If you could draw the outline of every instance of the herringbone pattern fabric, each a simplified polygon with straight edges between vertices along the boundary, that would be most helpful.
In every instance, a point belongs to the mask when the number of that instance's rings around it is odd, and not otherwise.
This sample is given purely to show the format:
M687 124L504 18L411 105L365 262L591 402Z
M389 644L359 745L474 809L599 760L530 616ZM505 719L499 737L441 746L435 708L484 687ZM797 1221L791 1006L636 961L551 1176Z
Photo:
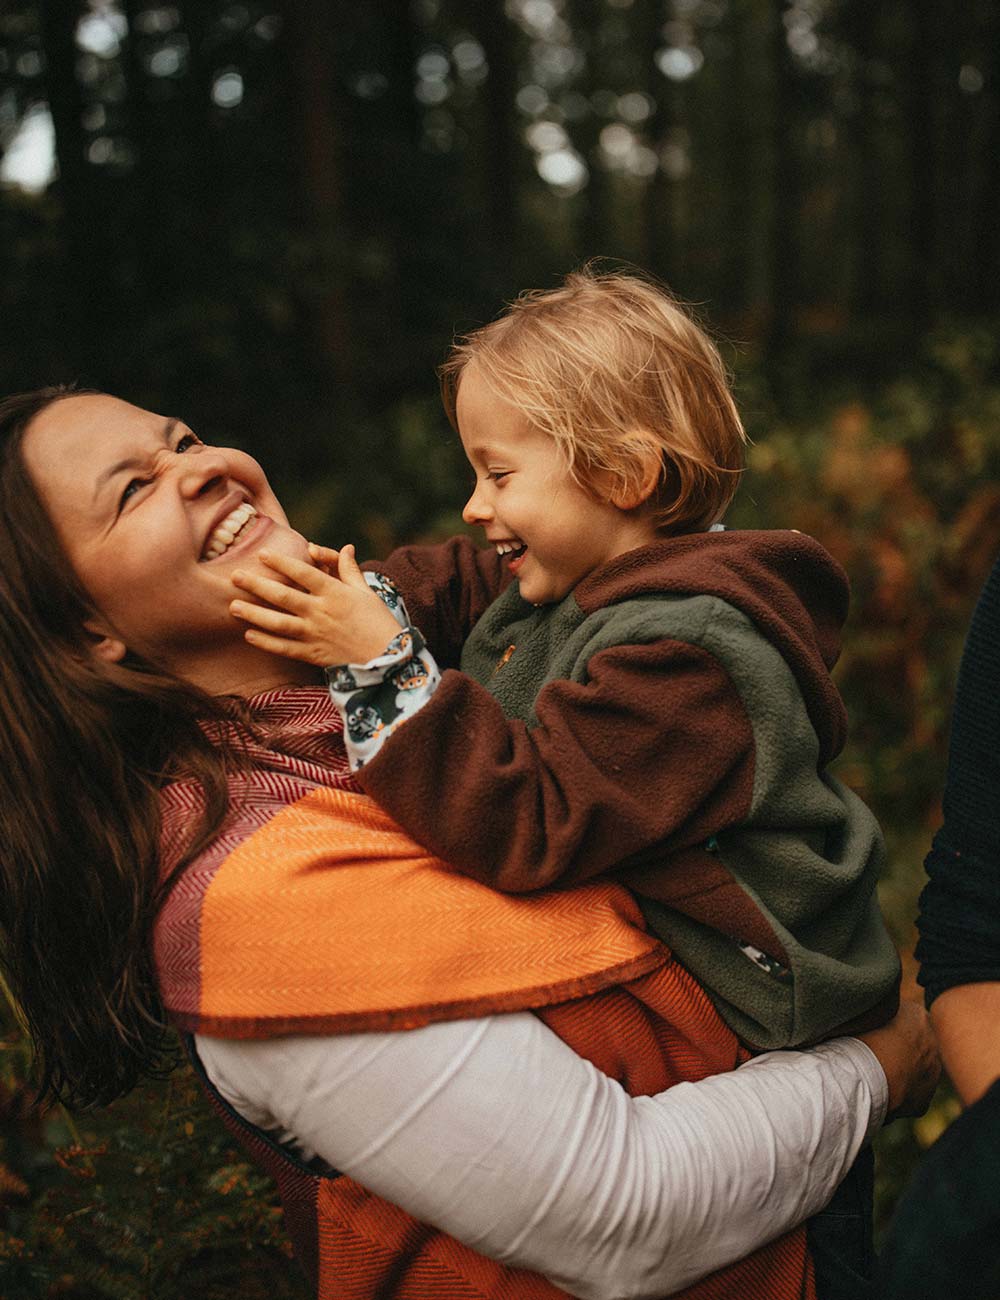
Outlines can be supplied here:
M200 917L200 1003L194 1016L171 996L168 1004L183 1027L224 1035L252 1023L268 1033L411 1027L429 1020L548 1005L632 978L665 963L669 954L643 927L640 912L626 889L604 881L570 891L509 897L447 870L418 847L367 796L318 788L277 814L234 849L214 872L202 897ZM191 946L179 939L170 951L184 953Z

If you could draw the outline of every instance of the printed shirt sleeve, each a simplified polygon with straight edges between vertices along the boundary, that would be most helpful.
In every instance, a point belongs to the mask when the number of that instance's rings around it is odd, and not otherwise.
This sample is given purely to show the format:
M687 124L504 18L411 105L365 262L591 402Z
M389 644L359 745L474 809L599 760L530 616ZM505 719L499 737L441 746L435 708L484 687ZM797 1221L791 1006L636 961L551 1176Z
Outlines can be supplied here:
M492 694L459 672L445 671L437 687L407 719L406 726L386 736L358 775L362 786L420 843L462 872L497 889L516 892L588 878L618 866L640 867L683 849L702 844L746 816L752 794L754 762L753 729L736 688L718 660L699 647L667 639L647 645L616 646L592 656L588 682L550 681L537 696L535 727L507 718Z
M510 583L510 573L492 548L479 548L465 535L440 544L411 546L398 549L385 560L365 563L364 568L384 576L403 594L413 622L421 629L427 644L443 667L457 667L466 638L478 619Z
M366 663L329 666L325 671L329 692L344 720L344 741L352 771L357 771L376 754L392 732L429 700L440 681L440 673L434 658L426 648L422 635L410 622L408 609L395 585L381 573L368 571L364 574L368 584L383 600L401 625L401 629L380 655Z
M654 1300L742 1257L822 1208L885 1113L887 1089L881 1066L863 1043L843 1038L809 1052L764 1054L733 1072L678 1085L656 1096L633 1098L529 1013L429 1025L412 1031L246 1041L197 1038L197 1050L215 1086L244 1117L351 1176L374 1192L492 1259L545 1274L555 1285L585 1300Z

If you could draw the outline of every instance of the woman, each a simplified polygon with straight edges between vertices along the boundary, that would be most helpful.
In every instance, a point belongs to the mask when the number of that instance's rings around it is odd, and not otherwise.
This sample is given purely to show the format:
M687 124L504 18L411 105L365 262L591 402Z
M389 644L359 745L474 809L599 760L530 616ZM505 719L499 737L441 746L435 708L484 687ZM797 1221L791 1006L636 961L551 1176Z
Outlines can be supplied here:
M0 406L0 546L4 856L1 907L6 965L39 1052L43 1092L78 1102L107 1102L164 1062L163 1004L190 1031L220 1108L280 1181L290 1225L320 1296L555 1296L552 1282L582 1296L664 1294L749 1253L824 1204L884 1107L886 1078L891 1106L921 1092L934 1068L925 1027L910 1018L866 1038L886 1072L852 1039L668 1091L668 1083L733 1067L740 1053L704 996L637 923L624 890L517 900L517 915L492 911L494 894L463 895L352 791L332 711L310 668L273 659L250 646L229 613L231 568L252 566L259 548L306 558L306 542L290 528L258 465L241 452L204 446L184 426L103 395L46 390ZM697 1296L811 1294L812 1266L801 1230L704 1282ZM390 945L417 923L428 896L443 909L401 954ZM346 918L356 890L364 895L351 923L367 929L352 947ZM604 1068L598 1071L542 1025L541 1016ZM643 1092L665 1094L630 1101L607 1073ZM667 989L674 1020L649 1011ZM150 940L157 913L155 976Z
M912 1300L943 1295L974 1298L1000 1296L1000 1177L997 1158L1000 1148L1000 747L1000 564L998 560L978 601L962 659L955 701L942 826L926 859L928 882L921 899L919 957L920 974L948 1073L966 1110L929 1152L900 1206L887 1246L882 1294Z

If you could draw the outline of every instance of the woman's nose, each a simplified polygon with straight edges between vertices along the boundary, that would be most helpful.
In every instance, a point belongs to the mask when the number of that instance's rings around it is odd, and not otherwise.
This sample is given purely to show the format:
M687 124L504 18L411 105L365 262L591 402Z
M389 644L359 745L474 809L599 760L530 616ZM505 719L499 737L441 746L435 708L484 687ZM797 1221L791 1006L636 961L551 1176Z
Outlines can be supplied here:
M481 485L478 481L462 512L462 519L468 524L481 524L487 521L491 513L484 494L481 489Z
M195 497L200 495L221 483L225 484L228 478L228 463L223 453L216 449L207 447L195 447L184 453L178 458L178 477L181 490L186 496Z

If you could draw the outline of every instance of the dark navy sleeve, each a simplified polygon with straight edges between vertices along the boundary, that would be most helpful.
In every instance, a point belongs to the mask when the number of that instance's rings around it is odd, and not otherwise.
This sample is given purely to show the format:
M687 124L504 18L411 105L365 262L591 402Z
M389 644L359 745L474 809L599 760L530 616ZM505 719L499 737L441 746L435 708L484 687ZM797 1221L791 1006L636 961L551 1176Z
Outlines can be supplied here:
M944 805L944 823L925 862L928 880L920 901L918 959L921 964L919 980L925 988L928 1005L948 987L975 982L1000 981L1000 563L998 559L977 604L962 659L954 709Z

